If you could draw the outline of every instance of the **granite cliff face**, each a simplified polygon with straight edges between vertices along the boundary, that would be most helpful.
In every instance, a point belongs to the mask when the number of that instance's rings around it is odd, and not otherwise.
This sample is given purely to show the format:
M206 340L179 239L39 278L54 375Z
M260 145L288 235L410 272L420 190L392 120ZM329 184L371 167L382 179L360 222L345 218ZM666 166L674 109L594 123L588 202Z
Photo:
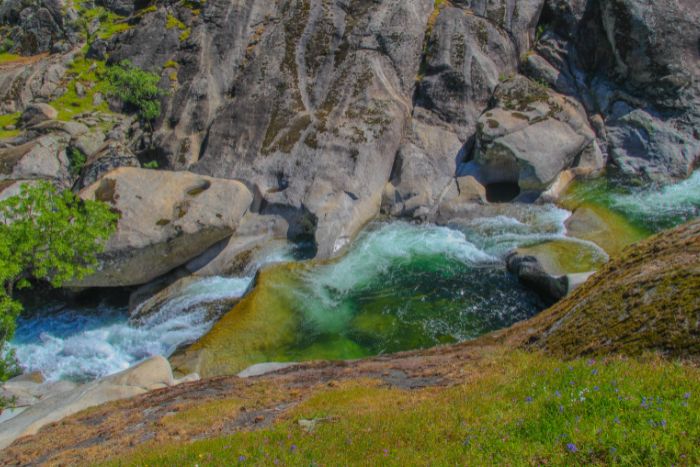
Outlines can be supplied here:
M0 67L0 80L7 84L0 106L8 112L21 111L30 102L49 101L86 84L69 71L77 56L107 61L107 65L126 59L145 69L162 73L163 113L151 128L120 117L111 125L91 126L92 146L74 135L57 137L52 130L31 127L3 144L6 152L40 138L58 138L59 149L82 144L93 167L112 168L133 160L157 160L162 168L241 181L254 196L236 235L314 239L319 257L335 256L365 223L380 213L432 221L440 219L440 207L461 200L499 199L504 189L519 201L549 199L572 175L591 176L610 166L650 182L685 178L699 162L700 86L698 82L700 18L692 0L663 0L652 4L638 0L515 0L481 1L387 0L214 0L206 2L101 2L106 18L121 14L109 28L95 18L84 19L85 4L8 0L0 12L5 36L15 38L12 53L55 53L23 67L10 63ZM462 196L465 175L481 197ZM77 186L87 186L105 173L94 170ZM72 118L90 126L90 114ZM119 158L104 147L119 144ZM76 50L87 36L87 53ZM51 41L22 39L33 34Z

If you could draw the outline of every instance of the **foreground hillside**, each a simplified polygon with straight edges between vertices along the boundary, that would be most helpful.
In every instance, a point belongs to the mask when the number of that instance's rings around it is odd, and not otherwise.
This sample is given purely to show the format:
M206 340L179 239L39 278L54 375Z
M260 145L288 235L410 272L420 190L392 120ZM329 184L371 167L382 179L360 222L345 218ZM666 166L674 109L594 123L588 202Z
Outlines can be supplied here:
M516 462L570 464L610 463L691 465L700 462L700 372L688 358L675 363L659 354L697 358L697 288L700 221L695 221L627 249L569 298L537 317L506 330L468 343L351 362L322 362L299 365L268 376L254 378L224 377L190 383L87 410L43 429L37 436L20 439L2 453L0 460L6 465L31 463L72 464L112 461L118 464L217 465L237 462L307 464L320 460L331 463L381 463L403 465L434 461L439 464L463 462L482 464ZM613 318L622 316L635 326L615 327ZM608 353L603 359L569 358L591 353Z
M621 352L634 355L647 350L654 350L673 357L697 357L700 353L700 219L668 232L665 232L624 251L617 259L603 266L600 272L573 293L551 308L529 321L516 325L503 333L511 338L525 340L528 344L560 357L609 354Z

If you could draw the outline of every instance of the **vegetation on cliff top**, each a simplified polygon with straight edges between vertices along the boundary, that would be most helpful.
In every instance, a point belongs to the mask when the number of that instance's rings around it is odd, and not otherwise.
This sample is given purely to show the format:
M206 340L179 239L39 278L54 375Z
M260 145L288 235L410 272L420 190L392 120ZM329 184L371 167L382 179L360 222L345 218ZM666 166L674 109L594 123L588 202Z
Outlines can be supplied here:
M618 464L629 465L692 464L700 462L700 375L697 369L650 357L644 361L613 358L601 361L580 359L567 363L535 353L497 353L476 369L465 363L461 385L410 390L386 387L376 380L353 380L320 387L267 428L187 444L172 438L170 444L147 445L110 465L315 465L319 462L330 465L495 465L549 464L562 465ZM191 425L222 423L221 416L237 406L240 413L254 401L231 398L170 416L162 427L170 432L186 434Z

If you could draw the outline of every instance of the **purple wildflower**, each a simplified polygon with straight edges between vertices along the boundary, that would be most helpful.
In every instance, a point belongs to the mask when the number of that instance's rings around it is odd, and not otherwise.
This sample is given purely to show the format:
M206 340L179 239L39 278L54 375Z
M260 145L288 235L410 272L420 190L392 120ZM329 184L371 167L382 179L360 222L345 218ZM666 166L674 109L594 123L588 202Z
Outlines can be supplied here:
M563 405L559 405L559 411L561 414L564 410L564 409Z
M561 398L561 392L558 390L555 391L555 396L559 398Z
M595 359L591 359L589 360L588 361L588 365L591 366L595 364L596 363Z
M298 449L297 448L296 444L292 444L290 448L291 451L294 452Z
M613 421L615 424L619 424L621 423L619 418L617 417L615 417Z
M244 455L240 455L238 459L240 463L241 462L243 462L247 459L246 458Z
M525 398L525 400L528 404L529 403L533 402L533 398L529 396Z
M566 445L566 449L571 453L576 453L578 450L577 446L573 443L569 443Z
M591 372L592 376L593 374L594 376L598 374L598 370L597 369L593 369Z
M690 398L691 394L690 392L686 392L683 397L683 398L687 400L688 399Z
M666 420L664 419L662 419L660 425L662 426L660 427L666 428L667 424Z

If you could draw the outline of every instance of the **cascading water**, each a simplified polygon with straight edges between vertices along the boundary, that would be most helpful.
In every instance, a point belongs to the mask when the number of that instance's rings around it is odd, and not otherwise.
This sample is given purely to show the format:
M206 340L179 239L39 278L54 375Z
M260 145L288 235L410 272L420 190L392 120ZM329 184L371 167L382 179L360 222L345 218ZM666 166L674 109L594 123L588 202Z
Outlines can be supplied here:
M570 203L591 203L603 206L621 215L629 221L651 233L675 226L699 216L700 212L700 170L696 170L689 178L678 183L660 187L652 185L632 186L625 179L613 178L603 178L577 183L567 196Z
M168 356L181 345L193 342L209 330L218 317L210 312L210 305L219 302L233 301L241 297L248 289L253 279L253 272L262 265L292 260L305 254L289 246L273 245L259 253L249 266L244 277L209 277L188 284L167 300L156 312L134 322L130 322L127 305L116 306L105 300L95 307L66 307L57 312L51 305L43 309L33 310L28 316L19 318L16 333L11 345L25 371L41 371L46 379L51 381L62 379L78 381L90 380L123 370L143 359L155 355Z
M65 308L58 312L50 310L39 310L27 318L19 318L17 331L12 345L23 368L28 371L41 371L47 380L65 379L79 381L94 379L123 370L143 359L153 355L169 355L181 344L194 341L206 332L214 322L208 315L206 305L215 301L239 298L247 289L253 278L234 278L213 277L204 279L185 288L161 308L159 312L148 317L137 327L128 322L129 315L126 307L115 307L103 302L95 308Z
M693 172L690 178L677 184L666 186L659 190L649 189L636 190L628 194L612 195L611 206L638 221L650 226L655 230L667 228L692 219L700 215L700 170Z

